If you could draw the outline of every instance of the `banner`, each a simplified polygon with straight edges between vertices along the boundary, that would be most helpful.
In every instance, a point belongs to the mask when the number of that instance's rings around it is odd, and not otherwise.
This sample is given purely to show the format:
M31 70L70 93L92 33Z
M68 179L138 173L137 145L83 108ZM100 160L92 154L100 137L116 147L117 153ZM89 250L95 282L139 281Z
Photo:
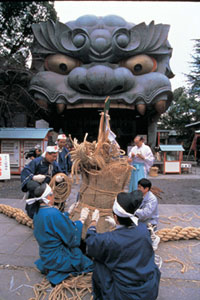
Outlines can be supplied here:
M10 179L10 159L9 154L0 154L0 180Z

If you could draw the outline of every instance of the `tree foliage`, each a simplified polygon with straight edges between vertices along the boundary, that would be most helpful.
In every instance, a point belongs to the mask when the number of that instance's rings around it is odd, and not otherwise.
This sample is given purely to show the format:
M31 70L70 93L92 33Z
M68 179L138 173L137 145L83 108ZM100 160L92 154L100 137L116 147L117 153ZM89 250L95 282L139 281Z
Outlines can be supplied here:
M0 2L0 29L1 33L0 40L0 56L6 57L7 61L10 57L12 62L14 58L19 62L23 61L23 59L27 59L29 53L29 49L33 40L33 35L31 27L32 23L37 23L41 21L45 21L50 18L56 20L57 16L56 12L54 8L54 3L49 1L38 2L34 1L26 2L10 1Z
M191 71L190 74L187 75L189 84L190 84L190 91L189 89L190 94L200 99L200 39L195 39L194 49L194 53L192 56L192 62L190 63L191 67Z
M55 21L57 15L55 10L53 1L49 2L48 1L40 2L32 1L26 2L11 1L7 2L0 2L0 29L1 33L0 38L0 126L10 127L15 126L14 122L14 118L17 113L25 113L30 120L30 125L33 119L45 118L46 112L41 110L28 93L28 87L32 75L30 70L26 64L30 53L30 48L33 41L33 35L31 25L38 22L45 21L50 18Z
M187 93L186 88L180 87L174 91L174 98L171 105L166 112L161 116L160 120L159 129L177 130L176 131L179 137L179 142L184 142L184 147L188 150L191 144L192 140L194 136L194 129L190 128L186 128L185 125L190 124L196 122L200 120L200 102L196 100L194 96Z

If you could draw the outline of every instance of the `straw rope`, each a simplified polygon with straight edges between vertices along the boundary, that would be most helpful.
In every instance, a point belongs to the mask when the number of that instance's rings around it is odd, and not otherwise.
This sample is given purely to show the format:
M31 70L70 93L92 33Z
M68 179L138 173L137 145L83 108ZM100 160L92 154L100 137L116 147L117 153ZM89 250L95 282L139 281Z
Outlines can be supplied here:
M54 202L60 204L64 203L69 196L71 192L72 183L72 179L67 176L66 174L62 173L57 173L57 174L53 176L49 184L53 191L54 195ZM59 183L56 183L56 176L59 175L63 177L63 181Z
M92 281L91 279L92 273L86 273L88 274L83 274L75 277L71 276L57 285L51 291L48 297L48 300L77 300L82 299L86 296L89 295L91 300L92 300L93 297L91 296L92 290ZM47 290L51 289L51 284L47 280L46 278L39 284L39 283L35 284L33 289L35 294L35 297L29 298L29 300L38 300L45 299L47 295Z
M27 226L33 229L33 223L32 219L28 217L28 216L23 210L18 208L14 208L8 205L2 204L0 204L0 213L2 213L12 218L15 218L17 222Z
M179 240L184 239L184 240L195 239L200 240L200 228L190 227L186 227L184 228L180 226L176 226L172 228L164 228L160 230L159 229L156 233L160 238L160 240L164 242L171 241Z
M164 228L157 231L156 234L160 237L160 241L162 242L173 241L184 239L184 240L195 239L200 240L200 228L192 227L186 227L176 226L172 228ZM18 223L25 225L33 229L33 220L27 216L27 215L23 210L18 208L14 208L8 205L2 204L0 204L0 213L2 213L8 216L8 217L15 218ZM112 213L112 209L105 209L101 208L100 210L99 208L100 214L101 217L106 216L111 214ZM81 203L82 207L87 207L92 211L93 211L97 208L84 203ZM79 209L75 208L74 212L75 211L80 212L80 207Z

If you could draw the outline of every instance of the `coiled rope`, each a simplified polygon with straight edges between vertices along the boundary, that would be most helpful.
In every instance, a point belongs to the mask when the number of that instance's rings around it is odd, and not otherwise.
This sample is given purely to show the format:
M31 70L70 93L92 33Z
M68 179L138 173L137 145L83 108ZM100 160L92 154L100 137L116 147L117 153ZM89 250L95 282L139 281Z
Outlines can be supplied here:
M71 276L52 289L48 297L48 300L79 300L88 295L90 296L90 300L92 300L93 296L91 296L92 290L92 281L91 279L92 273L86 273L88 274L83 274L76 277ZM39 284L34 284L34 289L35 297L30 298L29 300L37 300L44 299L47 295L47 290L51 288L50 282L45 279Z
M66 174L62 173L57 173L51 180L49 184L53 191L54 195L54 202L58 205L59 209L60 207L66 200L69 196L71 192L72 184L72 179L67 176ZM56 176L59 175L63 177L63 181L59 183L56 182Z

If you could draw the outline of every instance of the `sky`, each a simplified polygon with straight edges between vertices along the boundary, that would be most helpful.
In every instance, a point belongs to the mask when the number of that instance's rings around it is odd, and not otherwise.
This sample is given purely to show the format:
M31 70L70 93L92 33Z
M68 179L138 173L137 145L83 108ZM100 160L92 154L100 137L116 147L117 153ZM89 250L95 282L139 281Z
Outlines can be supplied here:
M118 15L122 17L127 21L136 24L144 22L148 25L153 19L156 25L160 23L170 25L168 39L173 49L172 57L170 61L170 65L173 73L176 74L174 78L170 80L172 85L172 90L183 86L187 87L187 77L183 74L189 74L191 68L190 64L192 61L191 55L194 54L194 43L193 39L200 39L200 2L178 2L136 1L59 1L55 1L55 6L60 22L65 23L69 21L74 20L83 15L90 14L98 16L104 16L112 14Z

